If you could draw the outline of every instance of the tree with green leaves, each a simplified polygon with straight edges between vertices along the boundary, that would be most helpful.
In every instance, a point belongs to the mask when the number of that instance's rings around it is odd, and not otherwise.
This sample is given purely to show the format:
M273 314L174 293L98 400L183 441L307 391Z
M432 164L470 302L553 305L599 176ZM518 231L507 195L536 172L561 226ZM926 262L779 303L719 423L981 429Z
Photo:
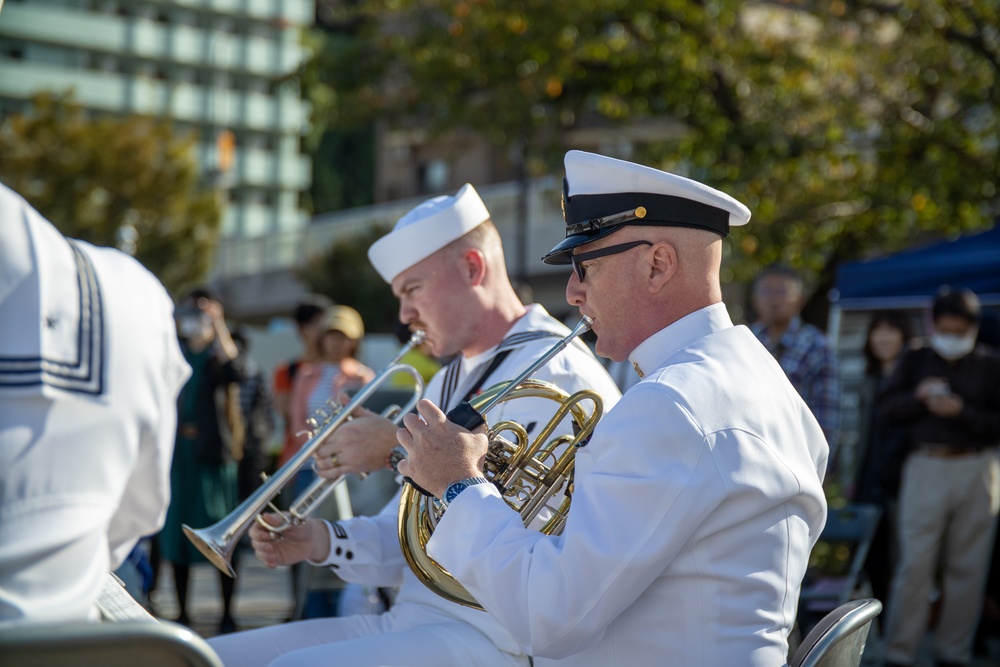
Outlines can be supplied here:
M103 246L126 247L175 294L204 281L214 254L221 216L217 193L202 184L193 152L195 137L178 135L167 122L140 116L91 116L69 95L40 94L34 97L26 111L6 117L0 127L0 180L18 193L67 236Z
M456 127L475 129L502 147L530 146L529 173L561 172L559 160L573 131L588 126L602 128L611 147L633 127L651 119L675 120L682 130L634 142L632 159L696 178L735 195L753 210L752 224L727 240L727 278L748 282L762 266L780 261L816 276L822 299L839 262L903 248L921 240L985 228L997 212L998 149L997 5L991 0L952 3L917 0L799 3L746 3L733 0L518 0L368 0L363 3L324 3L336 7L354 37L338 44L339 67L327 60L311 86L322 115L334 123L376 118L444 133Z

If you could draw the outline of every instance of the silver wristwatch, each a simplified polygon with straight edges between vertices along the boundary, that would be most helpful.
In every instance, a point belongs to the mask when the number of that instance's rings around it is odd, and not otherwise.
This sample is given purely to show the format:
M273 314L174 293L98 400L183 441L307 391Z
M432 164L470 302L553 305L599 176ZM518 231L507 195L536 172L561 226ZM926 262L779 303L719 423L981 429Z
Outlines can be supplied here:
M452 502L463 491L468 487L480 484L486 484L490 481L481 476L475 476L460 480L449 485L446 490L443 498L439 499L446 506Z

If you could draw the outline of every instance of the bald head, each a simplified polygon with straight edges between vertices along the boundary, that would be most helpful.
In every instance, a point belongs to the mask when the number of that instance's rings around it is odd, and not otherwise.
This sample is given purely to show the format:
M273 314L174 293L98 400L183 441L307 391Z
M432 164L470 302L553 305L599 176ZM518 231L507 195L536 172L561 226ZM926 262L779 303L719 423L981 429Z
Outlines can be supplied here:
M652 227L627 226L614 235L616 243L644 239L655 244L645 256L645 294L635 296L640 299L648 299L653 311L661 316L660 327L665 326L696 310L721 301L720 273L722 256L722 239L717 233L693 228L656 226Z
M722 253L722 241L718 233L690 228L628 225L608 236L574 249L574 255L583 255L606 248L625 246L611 253L582 260L585 276L582 282L574 271L567 285L567 301L594 319L594 332L598 335L597 354L621 361L643 340L689 314L721 301L719 275ZM629 248L631 242L644 242Z

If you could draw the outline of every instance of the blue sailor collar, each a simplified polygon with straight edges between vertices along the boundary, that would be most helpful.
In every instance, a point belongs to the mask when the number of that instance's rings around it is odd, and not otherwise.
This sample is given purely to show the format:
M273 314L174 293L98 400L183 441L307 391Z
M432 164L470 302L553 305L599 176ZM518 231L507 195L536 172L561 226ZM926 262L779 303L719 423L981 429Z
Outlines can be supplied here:
M676 353L709 334L729 328L734 326L724 303L720 302L696 311L684 317L649 337L633 350L629 357L640 378L644 377L659 368Z

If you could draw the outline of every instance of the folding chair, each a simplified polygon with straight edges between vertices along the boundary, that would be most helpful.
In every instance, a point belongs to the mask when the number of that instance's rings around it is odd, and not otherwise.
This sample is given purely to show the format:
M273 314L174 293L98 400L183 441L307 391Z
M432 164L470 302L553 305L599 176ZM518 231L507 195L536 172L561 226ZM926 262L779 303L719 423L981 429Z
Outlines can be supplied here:
M837 607L856 597L859 588L863 583L862 571L881 516L881 509L878 505L862 504L851 504L842 508L830 510L826 525L811 555L809 567L803 581L799 601L798 621L800 633L805 634L822 618ZM869 591L863 591L861 595L870 595Z
M172 622L122 621L109 623L82 622L12 626L0 629L0 667L145 667L223 667L221 660L203 639L188 628Z
M872 621L878 616L882 609L882 603L872 598L851 601L841 605L828 614L811 630L795 653L788 667L858 667L861 662Z

